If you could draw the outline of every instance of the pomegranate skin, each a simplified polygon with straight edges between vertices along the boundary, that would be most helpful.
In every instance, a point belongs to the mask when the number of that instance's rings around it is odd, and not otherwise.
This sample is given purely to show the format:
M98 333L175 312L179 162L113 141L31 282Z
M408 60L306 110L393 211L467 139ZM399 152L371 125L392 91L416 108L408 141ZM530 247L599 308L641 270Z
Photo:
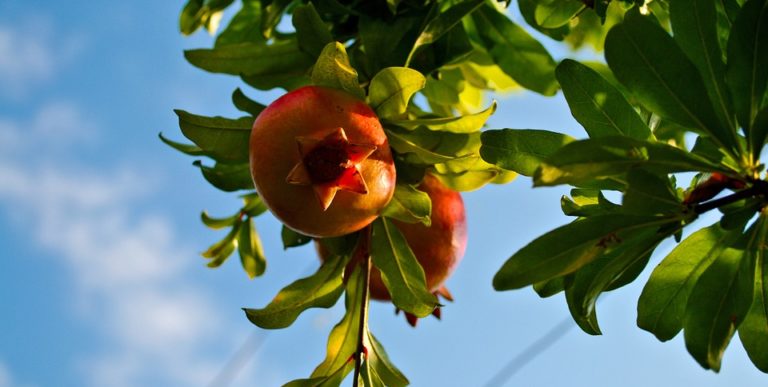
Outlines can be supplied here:
M376 114L365 102L341 90L316 86L306 86L287 93L270 104L255 120L250 137L250 167L255 188L268 208L282 223L300 233L314 237L328 237L344 235L359 230L372 222L386 205L393 195L396 177L394 164L386 136ZM321 140L339 129L343 129L349 143L364 145L376 149L356 166L368 192L360 193L342 189L338 190L325 211L312 184L292 184L286 180L296 166L304 161L300 150L299 139Z

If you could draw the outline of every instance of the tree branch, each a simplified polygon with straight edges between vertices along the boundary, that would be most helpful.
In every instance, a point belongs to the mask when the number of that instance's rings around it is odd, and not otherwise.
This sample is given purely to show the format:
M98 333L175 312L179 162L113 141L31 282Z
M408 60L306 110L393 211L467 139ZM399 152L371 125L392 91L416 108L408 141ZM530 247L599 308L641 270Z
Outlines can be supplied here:
M697 204L693 207L693 211L699 215L709 211L743 199L760 196L768 197L768 181L760 180L756 180L750 187L727 196L720 198Z

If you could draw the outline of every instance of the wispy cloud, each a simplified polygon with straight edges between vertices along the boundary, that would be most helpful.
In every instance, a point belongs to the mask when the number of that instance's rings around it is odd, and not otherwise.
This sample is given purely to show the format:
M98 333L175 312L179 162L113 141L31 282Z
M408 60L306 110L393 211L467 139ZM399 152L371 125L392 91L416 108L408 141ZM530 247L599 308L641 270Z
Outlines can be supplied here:
M221 349L231 343L220 343L222 331L232 334L238 331L232 324L217 317L222 315L205 289L186 281L195 253L183 239L176 235L171 221L160 214L141 210L141 202L154 195L144 187L154 186L147 177L128 168L92 170L80 165L63 165L55 160L43 158L34 162L6 153L0 160L0 209L29 233L37 248L62 261L71 273L73 308L105 346L101 353L83 353L81 364L86 384L94 386L176 385L198 385L214 377L222 361L211 357L212 348ZM0 118L0 144L16 142L22 148L48 136L49 132L59 133L94 126L87 123L75 105L43 105L29 122L19 122ZM4 376L0 368L0 387ZM67 118L50 120L51 116Z
M5 24L0 24L0 96L15 98L26 97L33 88L52 78L61 67L69 63L83 47L84 43L82 38L67 35L55 30L49 23L41 19L34 19L18 26Z

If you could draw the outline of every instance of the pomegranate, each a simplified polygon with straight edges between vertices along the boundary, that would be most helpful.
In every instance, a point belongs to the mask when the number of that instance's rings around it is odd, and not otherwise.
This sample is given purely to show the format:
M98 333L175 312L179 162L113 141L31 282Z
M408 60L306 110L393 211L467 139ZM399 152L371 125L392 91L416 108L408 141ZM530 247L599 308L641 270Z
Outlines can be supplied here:
M424 270L428 289L450 301L452 297L443 284L453 271L462 258L466 249L467 235L464 203L459 193L448 188L436 178L427 174L418 188L428 194L432 202L431 225L428 227L421 223L408 223L397 221L392 221L401 232ZM371 298L379 300L390 300L390 295L383 282L379 271L375 268L371 271L370 290ZM315 244L321 259L325 259L327 253L320 243ZM416 317L406 313L407 318L410 324L415 326ZM439 318L440 309L436 309L434 315Z
M262 111L255 121L250 135L250 169L256 190L272 213L287 226L303 234L315 237L328 237L344 235L359 230L372 222L392 197L396 178L394 165L387 138L375 113L365 102L341 90L326 87L306 86L283 95Z

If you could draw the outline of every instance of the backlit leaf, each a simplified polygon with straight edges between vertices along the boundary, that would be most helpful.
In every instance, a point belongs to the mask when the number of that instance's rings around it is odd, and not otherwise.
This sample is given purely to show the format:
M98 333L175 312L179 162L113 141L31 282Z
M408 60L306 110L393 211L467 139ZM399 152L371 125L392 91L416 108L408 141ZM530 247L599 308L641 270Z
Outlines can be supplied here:
M264 272L266 268L266 260L261 240L259 236L252 218L249 217L244 223L240 230L238 238L238 251L242 266L250 278L261 276Z
M422 126L435 131L445 131L457 133L469 133L479 131L484 125L488 119L496 110L496 102L494 101L488 108L478 113L454 117L414 119L410 120L388 120L388 122L399 127L409 129L413 129Z
M501 168L514 171L526 176L532 176L541 163L557 150L567 143L573 141L572 137L562 134L543 130L523 129L501 129L499 130L488 130L482 133L481 137L482 145L480 153L484 160Z
M374 109L379 117L384 118L397 118L405 112L412 95L424 87L426 81L423 75L417 71L403 67L390 67L380 71L372 79L369 88L368 102Z
M573 18L586 8L586 4L578 0L549 0L539 2L535 10L535 20L540 27L549 28L557 28L567 24Z
M326 45L313 68L311 77L313 84L341 89L361 99L365 98L365 93L358 83L358 75L355 69L351 67L345 47L340 43L334 42Z
M428 194L409 185L397 184L395 188L395 193L388 205L383 210L382 215L390 218L409 223L415 223L420 222L429 227L431 223L431 201Z

